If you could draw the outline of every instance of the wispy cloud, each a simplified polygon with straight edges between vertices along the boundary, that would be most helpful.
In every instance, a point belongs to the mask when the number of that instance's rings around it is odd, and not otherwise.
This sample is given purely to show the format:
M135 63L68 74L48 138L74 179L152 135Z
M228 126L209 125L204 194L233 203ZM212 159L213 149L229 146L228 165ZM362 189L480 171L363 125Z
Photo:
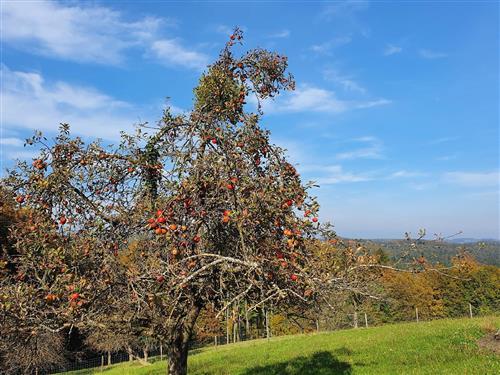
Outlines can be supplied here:
M1 16L4 23L2 31L2 41L16 48L46 56L79 62L89 62L101 64L120 64L124 58L124 53L127 49L147 44L150 40L154 38L160 26L169 20L152 17L146 17L130 22L125 20L120 12L105 7L93 5L66 5L51 1L18 2L9 1L3 3Z
M217 33L229 36L229 35L233 34L234 31L237 25L231 26L224 24L219 24L214 27L213 30ZM244 32L245 32L249 31L247 27L243 25L238 25L237 27Z
M445 136L447 137L442 137L429 140L427 143L429 145L435 145L450 142L458 139L458 137L456 136Z
M453 184L468 187L483 187L498 186L500 183L500 171L482 172L475 172L455 171L453 172L448 172L443 175L444 181Z
M294 92L287 93L273 101L266 101L263 107L265 111L269 113L284 112L304 112L308 111L312 112L333 113L340 113L351 110L357 109L368 108L385 105L392 102L386 99L380 99L360 101L352 100L344 100L337 98L335 92L311 86L303 86L298 88Z
M428 49L420 49L419 52L420 57L424 58L425 59L438 59L447 57L448 55L445 53L437 51L433 51Z
M75 4L50 1L16 2L12 1L3 3L2 16L4 23L1 36L3 42L13 47L32 53L49 57L83 63L118 65L125 61L129 50L138 49L142 50L144 56L153 56L161 63L200 70L207 63L208 57L192 48L181 44L180 39L161 37L161 26L174 26L176 22L170 19L151 17L144 17L131 21L126 20L122 13L108 7L87 3Z
M368 174L362 174L344 171L341 165L307 165L303 166L299 166L299 171L314 175L318 176L312 179L320 185L329 185L341 183L348 183L369 181L374 178Z
M36 129L49 132L56 130L60 122L68 122L76 134L94 137L100 137L113 140L118 138L120 130L132 130L134 118L139 122L140 110L128 103L118 100L103 93L94 88L74 85L61 81L47 82L41 74L36 72L29 72L13 71L2 65L1 72L3 79L2 93L3 97L2 107L3 119L2 127L7 130L17 131L22 128L29 129ZM9 143L17 143L10 139Z
M224 25L220 24L222 25L218 25L215 27L215 31L218 33L226 35L230 35L233 33L234 29L234 27L226 26L228 25Z
M383 159L384 157L382 153L383 149L382 142L375 137L361 137L353 140L354 142L359 143L365 144L360 148L359 146L352 150L342 152L335 155L336 159L342 160L363 159Z
M339 36L320 44L316 44L311 46L310 49L315 52L319 54L329 54L333 49L350 43L352 39L350 36Z
M329 68L324 71L323 75L325 79L341 86L344 90L354 92L362 93L362 94L366 93L366 89L359 84L359 83L354 80L352 76L344 75L338 72L337 70Z
M370 29L367 24L367 23L360 19L359 13L368 9L369 7L369 0L347 0L345 1L339 1L331 2L322 9L318 16L318 22L332 22L332 24L347 25L351 31L358 33L365 37L370 36Z
M444 155L436 158L436 160L441 161L446 161L453 160L457 158L457 156L456 154L453 154L449 155Z
M10 137L8 138L0 138L0 145L5 146L9 146L20 147L24 145L24 140L17 138Z
M390 179L399 178L408 178L425 176L425 174L424 173L415 171L400 170L390 174L388 178Z
M354 13L368 9L369 5L369 2L364 0L357 1L353 0L347 0L335 2L324 7L324 8L320 14L322 18L329 20L336 17L339 17L353 14Z
M182 45L180 41L175 39L165 39L163 40L158 40L152 43L151 50L156 58L165 65L170 65L192 68L198 70L203 70L209 64L209 57L205 54L188 49Z
M397 46L392 44L388 44L385 49L384 51L384 55L387 56L388 56L400 53L402 52L402 47Z
M275 33L270 34L269 37L272 38L288 38L291 34L290 30L286 29L284 29Z

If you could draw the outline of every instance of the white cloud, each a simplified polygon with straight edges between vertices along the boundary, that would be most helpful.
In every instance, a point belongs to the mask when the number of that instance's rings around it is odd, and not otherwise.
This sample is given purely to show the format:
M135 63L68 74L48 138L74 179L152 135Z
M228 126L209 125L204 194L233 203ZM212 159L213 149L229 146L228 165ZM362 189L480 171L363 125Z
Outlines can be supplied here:
M340 74L337 70L333 69L326 69L323 73L325 79L337 84L341 86L346 91L362 93L362 94L366 93L366 89L358 83L351 78L353 77Z
M392 103L392 101L390 100L385 99L381 98L382 99L378 99L369 101L357 102L355 106L355 108L361 109L364 108L370 108L378 106L385 105Z
M18 149L13 149L5 152L7 159L12 160L26 160L33 159L39 155L39 152L34 150ZM4 172L2 167L2 172Z
M183 66L199 70L203 70L208 65L209 61L208 56L202 53L190 50L181 45L179 41L175 39L164 39L162 40L158 40L152 43L151 50L158 60L167 65Z
M290 30L286 29L284 29L282 30L277 32L269 35L270 38L285 38L289 37L291 33Z
M397 46L390 44L388 44L385 49L384 51L384 55L387 56L388 56L400 53L402 52L402 47Z
M379 99L368 101L344 100L337 98L335 92L311 86L302 86L291 92L285 94L273 100L268 100L263 103L263 110L269 113L278 112L304 112L339 113L351 110L374 107L391 103L388 99Z
M335 2L326 6L321 13L321 18L331 19L335 17L348 17L357 12L365 10L369 7L369 2L366 0L361 0L357 1L353 0L347 0L345 1L341 1Z
M389 176L390 179L395 178L407 178L424 176L426 174L424 174L420 172L410 171L404 170L400 170L395 172L394 172L391 174Z
M436 138L428 141L428 144L431 145L435 145L445 143L456 140L459 138L456 136L450 136L446 137Z
M7 130L17 131L22 128L29 129L36 129L50 132L55 131L61 122L69 123L76 134L113 140L118 138L120 130L132 130L134 120L138 123L139 110L131 105L113 98L100 92L94 88L77 86L64 82L46 82L40 73L13 71L2 65L1 72L3 77L2 96L2 126Z
M51 1L44 1L22 2L9 1L3 3L1 16L4 23L2 33L2 41L14 47L34 53L46 56L79 62L89 62L105 64L119 64L124 59L124 50L145 44L154 37L160 25L166 21L151 17L145 17L135 21L126 21L120 12L104 7L93 5L65 5Z
M449 155L444 155L436 158L437 161L447 161L456 159L458 157L457 154L453 154Z
M363 159L383 159L384 157L382 152L383 150L382 142L378 138L369 136L353 139L352 141L360 143L365 143L366 146L358 148L352 150L339 153L335 155L336 159L342 160Z
M83 63L92 63L116 65L124 62L127 51L136 48L142 50L145 56L153 56L165 64L180 66L192 69L202 69L207 63L208 57L204 54L181 44L178 39L160 37L160 26L173 25L174 21L162 18L144 17L128 21L122 13L110 8L91 4L69 5L51 1L15 2L3 2L2 13L3 26L1 38L3 42L19 49L44 56Z
M8 137L10 138L0 138L0 145L3 146L9 146L20 147L24 145L24 140L22 140L18 138Z
M419 54L422 58L427 59L437 59L444 58L448 56L446 53L435 51L430 50L426 49L420 49L419 52Z
M352 39L350 36L340 36L342 37L337 37L323 43L311 46L311 50L317 53L322 54L328 54L333 49L350 43Z
M456 171L454 172L448 172L443 175L444 180L449 183L462 186L469 187L487 187L496 186L500 185L500 171L486 172L472 172Z
M370 181L374 178L367 174L358 174L350 172L345 172L341 165L305 165L298 168L300 172L307 172L311 174L317 173L319 176L312 179L320 185L330 185L339 183L360 182Z

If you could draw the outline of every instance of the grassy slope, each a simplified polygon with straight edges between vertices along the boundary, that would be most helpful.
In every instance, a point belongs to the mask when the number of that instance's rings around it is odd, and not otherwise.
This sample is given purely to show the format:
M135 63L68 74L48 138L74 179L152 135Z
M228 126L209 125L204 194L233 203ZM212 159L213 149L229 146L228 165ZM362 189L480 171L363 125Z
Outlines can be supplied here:
M488 318L444 320L429 322L398 324L364 329L340 331L328 333L279 337L268 340L258 340L199 350L192 352L189 359L189 374L240 374L244 375L267 374L295 374L299 375L348 374L500 374L500 357L480 350L475 341L485 334L481 327L494 325L500 327L500 317L486 317ZM126 364L113 366L103 371L107 375L165 374L165 362L157 362L149 366L132 365ZM71 374L91 374L87 371L71 372Z

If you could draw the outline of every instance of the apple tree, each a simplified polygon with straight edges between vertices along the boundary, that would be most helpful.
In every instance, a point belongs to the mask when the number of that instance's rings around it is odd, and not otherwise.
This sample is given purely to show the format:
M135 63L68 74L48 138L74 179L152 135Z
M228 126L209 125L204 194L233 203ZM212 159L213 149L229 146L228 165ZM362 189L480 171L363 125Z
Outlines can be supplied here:
M247 302L249 311L267 305L311 303L327 285L348 286L348 281L327 273L320 267L309 244L322 239L331 240L335 233L318 222L318 203L307 193L312 184L303 184L297 170L287 159L283 149L271 143L269 131L260 126L262 113L260 105L252 112L247 98L254 97L257 103L294 88L293 78L287 72L287 57L258 48L238 55L235 50L242 43L242 34L237 28L218 58L201 77L194 91L194 106L189 114L173 115L167 108L157 125L142 124L134 134L123 134L119 145L104 145L98 141L88 143L70 136L68 125L63 124L57 137L49 141L39 133L27 141L40 147L40 155L30 164L23 161L2 183L25 216L10 229L9 240L15 251L2 253L2 261L8 266L0 278L0 318L3 341L28 339L45 331L55 333L74 329L116 331L121 335L149 336L167 344L169 374L186 374L188 350L194 325L202 309L208 306L220 316L235 303Z

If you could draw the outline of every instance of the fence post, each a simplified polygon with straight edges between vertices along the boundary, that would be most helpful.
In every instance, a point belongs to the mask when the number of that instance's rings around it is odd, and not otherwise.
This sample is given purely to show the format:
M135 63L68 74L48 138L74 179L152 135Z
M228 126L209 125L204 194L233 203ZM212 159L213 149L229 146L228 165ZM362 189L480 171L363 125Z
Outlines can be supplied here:
M245 299L244 309L245 307L245 332L246 340L250 339L250 327L249 323L248 310L247 302Z
M470 318L473 318L472 306L470 302L469 304L469 308Z
M368 328L367 314L365 313L364 312L365 322L365 327Z
M267 307L265 310L265 317L266 333L266 338L269 339L270 337L269 323L268 312Z
M230 342L230 335L229 318L229 307L227 307L226 310L226 344L229 344Z
M416 321L419 322L418 307L415 307L416 317Z

